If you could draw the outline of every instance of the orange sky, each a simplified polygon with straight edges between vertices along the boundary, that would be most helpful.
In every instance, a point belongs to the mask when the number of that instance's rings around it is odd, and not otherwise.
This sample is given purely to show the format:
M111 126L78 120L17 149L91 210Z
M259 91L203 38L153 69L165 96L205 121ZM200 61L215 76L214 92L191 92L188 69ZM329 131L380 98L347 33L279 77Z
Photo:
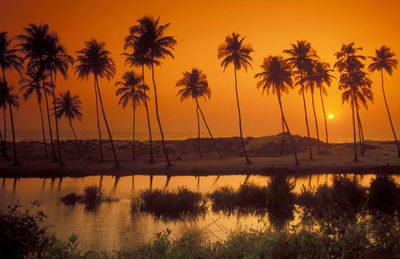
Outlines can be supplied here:
M105 80L100 81L106 110L112 130L131 130L131 109L123 110L117 103L114 84L128 68L123 66L123 40L127 36L129 27L137 23L138 19L145 15L161 16L160 23L171 23L167 33L175 38L178 42L174 52L175 60L167 59L161 67L156 68L156 79L158 83L160 115L168 139L168 132L196 132L195 106L190 100L180 103L175 85L185 71L197 67L206 73L212 92L212 99L202 104L210 127L217 135L222 134L238 135L236 103L234 97L234 80L232 68L228 68L224 74L217 58L217 48L228 34L236 32L246 36L246 41L255 49L253 68L247 72L241 71L237 74L243 122L244 135L253 136L275 134L281 130L278 104L275 96L262 96L262 91L257 89L254 74L261 72L260 66L264 57L279 54L297 40L309 40L322 59L332 65L335 61L333 54L338 51L342 43L354 42L364 48L362 54L369 56L374 55L374 50L384 44L400 56L400 3L396 1L372 1L368 0L354 1L299 1L295 0L275 1L175 1L141 1L73 0L65 1L43 0L0 1L0 30L8 31L10 36L19 35L29 23L47 23L55 31L70 54L76 58L75 52L84 47L84 42L93 38L106 42L106 49L111 52L117 68L116 77L109 82ZM370 77L374 82L375 104L370 104L369 111L361 110L366 138L392 138L381 92L379 73ZM84 104L83 122L76 124L78 130L96 130L96 122L92 78L81 83L70 69L68 81L58 78L57 91L71 90L72 94L78 94ZM352 136L350 107L342 105L336 79L329 90L326 105L327 112L335 115L334 119L329 121L330 136L334 139ZM294 89L284 100L284 107L289 125L294 134L306 135L302 99ZM391 78L385 74L385 84L394 123L400 136L400 73L396 70ZM36 102L32 100L22 103L16 115L16 128L21 129L40 129L40 119ZM137 131L146 131L144 107L140 107L137 112ZM324 137L320 102L317 97L316 102L321 135ZM311 99L308 95L308 104L311 132L315 136L314 122L311 111ZM153 131L157 131L153 101L150 105ZM11 84L19 88L17 74L9 72ZM68 128L64 120L61 128ZM150 80L150 74L147 70L146 76ZM148 94L153 100L153 91Z

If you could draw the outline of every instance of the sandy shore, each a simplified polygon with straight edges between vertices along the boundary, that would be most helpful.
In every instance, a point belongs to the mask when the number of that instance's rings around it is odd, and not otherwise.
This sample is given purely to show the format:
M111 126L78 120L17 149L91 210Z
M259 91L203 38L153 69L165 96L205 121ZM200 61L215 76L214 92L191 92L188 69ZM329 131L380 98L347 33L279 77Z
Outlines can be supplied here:
M46 160L44 156L43 144L39 142L17 142L18 155L21 166L12 166L13 162L0 157L0 177L47 177L101 175L163 174L176 175L260 174L272 174L278 172L282 172L293 175L302 174L335 173L357 173L361 174L370 173L379 173L400 174L400 163L394 143L389 141L366 141L367 149L364 156L359 155L359 162L353 162L353 143L320 144L321 152L318 152L318 142L313 139L313 150L314 160L310 161L305 137L295 136L300 164L296 167L291 151L288 138L285 138L284 153L281 157L281 135L256 138L246 138L246 145L252 164L246 166L244 158L240 156L240 140L236 137L215 139L225 159L220 159L209 139L201 139L202 158L198 153L197 139L167 141L167 147L173 166L167 167L161 150L161 142L155 141L153 149L156 163L149 165L149 143L135 142L136 160L132 160L132 141L115 141L118 156L120 160L121 168L115 170L110 143L106 140L103 148L106 162L99 163L99 152L97 140L80 140L80 145L82 156L79 156L73 141L65 141L61 143L63 156L66 166L61 168L58 163L52 163L51 152ZM8 143L8 155L12 157L11 143ZM48 150L51 151L51 147L48 143Z

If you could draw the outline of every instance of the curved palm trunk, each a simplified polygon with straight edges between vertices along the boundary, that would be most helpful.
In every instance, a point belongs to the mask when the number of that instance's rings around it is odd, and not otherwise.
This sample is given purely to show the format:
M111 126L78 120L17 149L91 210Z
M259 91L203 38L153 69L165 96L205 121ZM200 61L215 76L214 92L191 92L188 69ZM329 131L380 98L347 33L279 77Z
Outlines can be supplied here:
M200 136L200 125L199 114L199 110L198 103L196 106L196 109L197 120L198 136L198 147L199 157L202 157L201 149ZM196 99L196 104L197 102L197 101Z
M357 119L358 130L359 132L359 137L360 145L361 155L364 156L365 144L363 132L362 127L361 119L359 115L359 111L357 107L356 111Z
M104 162L104 158L102 146L102 139L100 125L99 115L98 102L98 96L96 84L97 84L97 78L98 77L94 76L94 83L95 95L96 111L97 125L98 129L99 143L99 148L100 158L99 162L101 163Z
M294 155L295 161L296 166L300 164L298 161L296 149L294 140L293 139L287 124L286 120L284 116L283 109L280 96L280 92L278 90L277 95L280 108L282 121L283 121L286 127L289 136L290 142L291 140L292 150Z
M5 144L0 130L0 139L2 146L2 154L3 152L2 156L4 156L6 160L10 160L7 154Z
M75 143L78 153L79 156L81 156L81 153L79 145L75 131L72 124L71 118L69 116L68 120L69 118L69 125L73 133L75 141Z
M321 87L320 89L320 93L322 108L324 117L325 127L326 141L327 145L329 143L328 140L328 131L327 122L325 109L324 104L322 93Z
M154 65L152 61L152 79L154 88L155 100L156 112L156 116L158 123L161 136L163 151L166 159L167 165L165 166L171 166L171 163L169 159L165 144L163 131L162 128L159 116L158 107L157 93L155 81L154 74Z
M317 146L318 144L318 150L319 154L321 153L320 146L320 142L319 133L317 117L315 107L314 97L313 92L311 92L312 100L312 104L314 117L316 130L318 143Z
M152 135L151 130L151 126L150 122L149 113L147 102L147 98L145 97L144 102L146 112L148 128L149 135L150 147L150 159L149 163L154 163L155 161L153 155ZM144 69L144 65L142 63L142 77L143 85L145 85ZM144 95L146 96L146 91L144 88Z
M281 115L282 129L282 134L281 149L281 156L283 156L284 152L284 140L285 130L284 119Z
M235 85L235 89L236 97L238 112L239 122L240 138L243 152L246 159L246 164L252 164L248 157L245 147L243 139L242 129L241 116L239 101L238 93L237 82L236 67L234 67Z
M366 151L366 146L364 136L363 128L361 120L361 116L359 120L359 125L362 139L363 147L364 151Z
M197 107L200 112L201 115L203 119L203 121L207 129L210 136L212 142L215 147L215 148L221 159L225 159L224 158L215 142L210 129L209 128L204 115L198 103L197 98L196 101Z
M382 89L384 99L386 108L388 114L389 120L394 137L395 141L395 144L398 152L398 156L400 159L400 149L399 145L395 131L392 121L391 116L387 102L387 101L384 88L383 73L382 69L381 71Z
M3 123L4 141L6 144L7 140L7 130L6 115L6 104L4 104L3 109Z
M48 122L50 138L51 143L51 147L53 158L53 162L57 162L57 158L56 156L54 144L53 139L51 123L50 116L48 101L47 94L45 90L44 91L45 101L46 105L47 113Z
M135 154L135 109L134 100L132 100L133 106L133 116L132 120L133 118L132 131L132 160L135 160L136 159Z
M43 113L41 105L41 102L38 95L37 94L37 99L40 113L41 121L42 132L43 142L44 146L45 158L48 158L48 154L46 142L45 131L44 126Z
M354 161L358 161L357 152L356 136L356 132L355 117L355 111L354 102L353 100L355 99L353 95L352 98L354 99L351 101L352 111L353 130L354 146Z
M9 103L10 117L12 131L13 147L14 164L12 165L20 165L20 164L18 160L16 146L15 134L14 125L12 109L11 103L10 105Z
M115 168L120 168L120 165L117 156L113 141L107 120L103 105L102 100L101 94L99 86L97 79L97 75L95 80L96 80L97 85L98 97L99 97L100 105L102 111L103 117L107 130L111 144L113 154L115 163Z
M301 94L302 94L304 108L305 114L305 118L307 133L308 139L307 137L309 149L309 159L312 160L313 160L311 144L310 134L308 120L307 110L305 97L304 90L301 90Z
M57 110L56 107L56 102L53 77L53 73L51 69L50 68L50 73L52 92L53 101L54 117L56 129L56 134L57 150L58 154L59 162L60 167L64 167L65 165L62 158L61 151L59 136L58 121L58 119L56 115Z

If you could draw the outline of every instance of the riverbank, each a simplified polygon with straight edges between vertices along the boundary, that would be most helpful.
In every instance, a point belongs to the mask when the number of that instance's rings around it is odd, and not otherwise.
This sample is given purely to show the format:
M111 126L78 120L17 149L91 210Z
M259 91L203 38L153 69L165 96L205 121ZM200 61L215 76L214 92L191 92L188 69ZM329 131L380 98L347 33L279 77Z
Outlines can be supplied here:
M81 157L79 156L74 141L61 141L63 160L67 166L61 168L58 163L51 163L51 147L48 143L49 156L46 160L44 156L43 144L39 142L17 142L17 149L21 166L12 166L13 162L0 158L0 177L60 177L67 176L76 177L92 175L114 175L118 176L138 174L197 175L246 174L261 174L268 175L280 172L284 172L290 175L333 173L346 173L369 174L373 173L400 174L400 159L397 155L394 143L389 141L367 141L365 155L359 155L359 162L353 162L354 152L352 143L344 143L326 144L313 139L313 160L309 160L309 153L307 149L307 141L305 137L295 136L300 165L296 166L290 147L289 139L285 136L285 143L282 157L281 153L281 145L282 135L277 135L257 138L250 137L245 140L248 153L252 162L251 166L245 164L245 158L240 156L240 139L236 137L215 139L215 141L225 159L220 159L210 139L201 139L201 145L202 157L199 156L197 139L167 141L167 147L172 166L167 168L162 151L160 141L155 141L153 146L154 156L156 163L149 164L149 144L144 142L135 142L136 159L132 161L132 141L115 141L121 168L115 170L111 147L109 141L104 141L103 147L105 162L99 163L99 152L97 140L80 140ZM12 152L10 143L8 143L8 153L11 158ZM318 151L318 144L321 151Z

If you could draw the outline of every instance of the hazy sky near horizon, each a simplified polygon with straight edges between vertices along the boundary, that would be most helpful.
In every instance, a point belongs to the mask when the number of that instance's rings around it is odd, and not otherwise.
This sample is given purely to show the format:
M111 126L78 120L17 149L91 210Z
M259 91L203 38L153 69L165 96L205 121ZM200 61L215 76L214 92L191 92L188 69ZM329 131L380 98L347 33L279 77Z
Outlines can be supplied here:
M210 127L214 133L239 134L234 87L233 67L228 67L224 73L217 58L217 49L227 35L236 32L246 37L245 42L253 46L253 69L238 71L238 84L244 131L245 136L277 134L281 131L279 109L276 96L263 94L256 86L255 74L261 72L260 64L267 55L282 55L282 51L298 40L308 40L322 60L331 64L335 62L334 53L338 51L343 43L353 42L363 48L362 55L373 56L377 47L388 45L396 54L400 55L400 2L363 0L357 1L313 1L309 0L259 1L173 1L131 1L83 0L56 1L52 0L13 0L0 2L0 30L6 30L11 37L23 33L23 28L30 23L46 23L58 36L70 55L76 57L76 52L84 47L84 42L93 38L106 43L106 49L111 52L117 71L115 77L109 81L101 80L100 85L111 130L131 130L132 109L128 107L124 110L118 104L114 85L129 68L125 66L122 55L124 39L128 34L129 28L145 15L160 17L160 24L171 23L165 35L172 35L178 42L173 52L175 59L166 59L162 66L155 69L161 120L165 132L193 132L195 137L196 128L195 105L190 99L180 103L175 85L184 72L196 67L205 72L212 92L211 100L201 103ZM57 93L68 89L82 99L84 116L81 123L75 123L77 130L96 130L96 122L93 83L92 77L87 81L79 81L71 68L67 79L57 76ZM374 83L375 103L369 105L369 110L361 110L361 116L366 138L392 138L383 99L379 72L370 76ZM335 115L334 119L328 121L330 136L336 138L352 135L351 110L348 104L342 105L337 80L334 80L325 99L326 111ZM283 104L289 126L294 134L306 135L302 98L296 89L284 96ZM397 132L400 136L400 72L396 69L392 76L385 74L385 88ZM14 120L18 129L40 129L40 120L36 99L22 102ZM321 138L325 139L323 117L319 95L315 99ZM146 131L144 106L137 109L137 131ZM311 135L316 136L310 94L306 94ZM154 93L149 91L153 132L158 130L155 118ZM7 71L11 84L19 88L17 73ZM146 70L147 82L152 89L150 71ZM61 127L67 129L67 122L62 120Z

